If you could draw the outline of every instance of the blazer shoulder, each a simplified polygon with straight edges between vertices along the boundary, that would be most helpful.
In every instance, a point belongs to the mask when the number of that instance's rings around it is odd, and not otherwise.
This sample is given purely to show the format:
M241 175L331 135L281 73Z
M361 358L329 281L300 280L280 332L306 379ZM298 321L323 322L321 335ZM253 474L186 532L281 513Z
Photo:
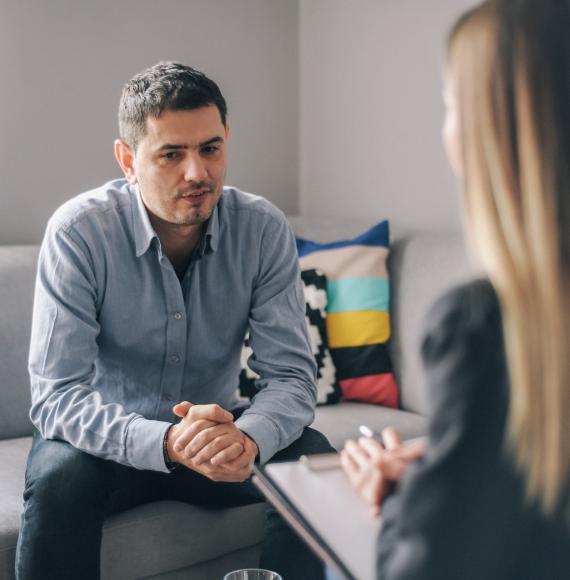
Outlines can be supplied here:
M426 319L424 338L422 344L422 354L428 358L437 354L438 350L447 348L457 341L478 342L482 341L486 344L502 339L501 309L498 297L489 279L478 279L467 283L454 287L437 300L429 312Z

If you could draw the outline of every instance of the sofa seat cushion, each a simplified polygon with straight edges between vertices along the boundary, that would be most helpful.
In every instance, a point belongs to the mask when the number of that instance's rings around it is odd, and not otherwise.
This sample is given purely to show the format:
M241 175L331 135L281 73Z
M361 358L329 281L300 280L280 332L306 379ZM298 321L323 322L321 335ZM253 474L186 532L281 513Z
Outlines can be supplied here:
M235 508L215 510L196 507L179 502L165 501L148 504L109 518L104 525L102 552L102 577L110 579L133 579L181 568L214 559L221 555L259 544L262 540L264 516L266 504L262 503ZM2 468L0 480L0 579L9 580L14 578L15 553L21 513L26 460L31 444L31 437L0 441L0 464Z
M324 434L335 448L340 451L347 439L354 439L359 437L358 427L364 424L380 433L385 427L394 426L405 439L421 436L427 434L428 424L427 419L419 414L357 402L346 401L334 406L318 407L316 413L315 420L311 426Z
M147 504L108 519L104 527L102 550L102 580L139 578L205 562L242 548L258 545L262 541L264 517L266 507L265 503L226 509L206 509L171 500Z

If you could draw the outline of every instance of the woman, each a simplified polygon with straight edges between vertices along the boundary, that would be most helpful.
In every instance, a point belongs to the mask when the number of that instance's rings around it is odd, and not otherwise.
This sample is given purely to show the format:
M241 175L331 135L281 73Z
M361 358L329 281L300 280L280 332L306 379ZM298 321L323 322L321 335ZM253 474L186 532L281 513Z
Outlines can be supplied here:
M560 580L570 578L570 0L488 0L465 14L454 27L449 38L445 86L447 115L443 134L450 162L463 184L466 233L486 277L452 291L437 303L429 317L422 351L433 410L428 446L422 459L412 462L417 453L402 448L393 429L384 433L385 449L370 439L348 443L343 452L343 466L353 484L374 507L382 503L383 527L378 546L378 577L384 580L467 579ZM395 493L388 493L406 472Z

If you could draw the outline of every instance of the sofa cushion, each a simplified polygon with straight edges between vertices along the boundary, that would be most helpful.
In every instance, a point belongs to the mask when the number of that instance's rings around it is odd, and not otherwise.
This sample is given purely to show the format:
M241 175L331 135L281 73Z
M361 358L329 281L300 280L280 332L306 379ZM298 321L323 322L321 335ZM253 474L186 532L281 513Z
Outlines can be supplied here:
M261 550L261 545L257 545L252 547L241 549L204 562L172 571L150 576L145 576L145 580L213 580L211 579L221 580L229 571L251 568L255 568L259 566ZM117 580L116 577L103 575L101 580Z
M102 576L111 579L117 578L132 579L177 569L214 559L221 555L260 544L263 534L263 526L266 504L262 503L234 508L215 510L192 506L181 502L163 501L141 506L110 518L105 522L102 547ZM14 578L15 551L20 521L26 459L31 445L31 438L23 438L0 441L0 463L2 470L0 481L0 578L7 580Z
M388 269L390 280L391 337L388 343L393 369L400 389L400 407L405 410L425 414L429 411L424 391L423 374L419 351L426 314L432 304L445 290L474 276L475 269L467 255L463 233L458 230L440 232L395 232L388 257ZM293 216L288 219L297 235L323 242L343 238L351 238L371 225L371 221L363 220L317 217L305 217Z
M340 399L341 393L340 387L336 379L336 370L329 347L326 326L326 308L327 304L326 277L322 272L313 269L301 272L306 308L306 319L310 345L317 364L317 405L337 403ZM239 395L247 399L254 397L257 391L255 383L259 376L249 367L248 362L254 354L250 344L249 331L245 338L240 359L241 369L239 379Z
M358 400L394 407L398 406L398 391L393 376L386 343L390 335L389 290L386 267L389 242L388 221L383 221L353 239L321 243L297 237L297 245L301 268L320 268L327 276L328 305L327 310L327 331L333 359L337 368L337 374L345 400Z
M401 237L392 245L388 263L392 291L391 295L392 335L389 348L401 394L401 408L406 410L428 415L429 411L423 378L423 371L420 355L421 340L423 339L425 318L429 309L437 298L452 286L472 278L475 272L475 268L467 256L463 233L458 230L438 233L426 232Z
M264 517L267 505L262 503L224 509L210 509L198 507L175 501L162 501L148 504L109 518L104 525L102 547L102 577L112 579L121 578L139 578L201 563L240 549L259 545L263 537Z
M31 326L34 284L39 246L0 246L0 380L0 439L30 435L32 431L32 426L28 415L30 407L30 389L27 368Z
M354 439L360 436L358 429L360 425L367 425L376 431L381 432L385 427L394 426L405 439L425 435L427 431L427 419L415 413L383 407L370 405L365 403L347 401L334 406L319 407L316 412L315 420L311 426L324 434L335 448L340 451L347 439Z

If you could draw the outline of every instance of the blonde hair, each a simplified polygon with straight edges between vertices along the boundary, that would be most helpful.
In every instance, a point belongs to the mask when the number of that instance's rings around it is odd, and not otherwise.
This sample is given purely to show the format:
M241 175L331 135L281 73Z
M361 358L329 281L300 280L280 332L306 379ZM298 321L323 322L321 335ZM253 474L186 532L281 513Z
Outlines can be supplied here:
M555 510L564 492L570 469L570 41L569 2L557 0L489 0L466 13L450 33L448 53L449 72L456 86L462 140L464 205L468 236L497 292L501 305L511 392L506 441L526 479L529 499L537 499L545 511Z

